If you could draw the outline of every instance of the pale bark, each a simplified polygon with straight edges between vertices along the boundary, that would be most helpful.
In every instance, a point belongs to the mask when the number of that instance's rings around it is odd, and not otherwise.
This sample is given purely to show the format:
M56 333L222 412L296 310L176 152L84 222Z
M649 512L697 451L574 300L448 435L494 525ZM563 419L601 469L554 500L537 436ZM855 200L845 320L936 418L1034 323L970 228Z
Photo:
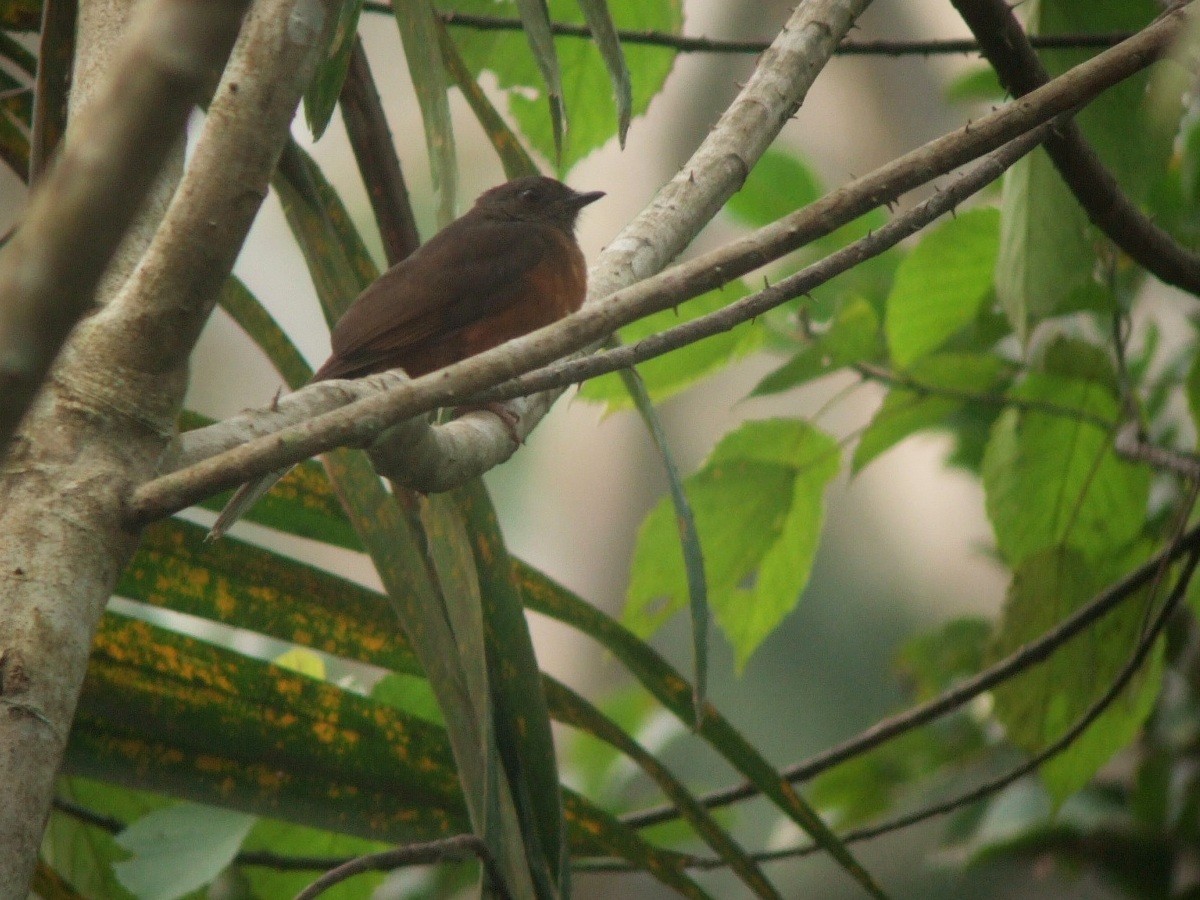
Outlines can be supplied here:
M0 473L0 785L0 898L25 898L97 623L119 574L137 545L137 533L122 526L124 509L132 488L152 474L170 437L186 383L186 358L263 197L302 89L326 40L332 0L259 0L250 13L200 139L193 165L137 270L105 308L76 328L23 426ZM131 33L148 35L135 51L161 61L164 79L191 103L227 57L245 6L240 0L158 0L130 25ZM129 120L127 105L147 98L100 90L90 105L113 104L107 115L95 114L102 127ZM97 140L82 115L73 142L85 159ZM140 58L119 57L110 77L127 79ZM158 119L163 129L183 120L153 106L140 112ZM35 273L44 278L59 277L61 262ZM81 223L67 220L62 227L78 235ZM42 184L48 196L53 189L54 172ZM163 103L178 101L174 94L163 94ZM105 222L119 233L123 223Z

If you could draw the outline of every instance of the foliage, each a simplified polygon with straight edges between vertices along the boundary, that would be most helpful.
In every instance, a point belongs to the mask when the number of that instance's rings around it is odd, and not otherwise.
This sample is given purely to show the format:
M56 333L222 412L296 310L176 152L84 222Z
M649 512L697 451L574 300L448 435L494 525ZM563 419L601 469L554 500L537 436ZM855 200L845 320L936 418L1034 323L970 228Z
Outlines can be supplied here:
M286 533L370 555L384 588L380 592L234 537L211 545L196 524L177 517L149 528L99 632L41 859L83 895L175 899L221 879L245 878L247 896L286 897L343 857L475 831L518 896L569 896L573 867L614 858L689 897L708 895L687 854L702 848L759 897L778 892L728 816L713 812L647 745L654 709L677 720L861 884L876 890L838 831L886 817L907 799L1041 751L1077 724L1119 676L1183 569L1168 564L1035 667L1005 678L982 702L794 777L782 773L647 643L653 633L696 598L674 506L665 496L638 531L623 622L614 621L508 552L481 482L430 499L385 491L361 455L340 450L294 470L248 518ZM822 537L826 493L844 472L852 477L911 436L935 431L949 438L948 460L981 484L997 557L1012 577L999 621L957 620L910 639L897 655L897 672L919 702L955 688L1054 628L1176 543L1195 517L1188 483L1118 449L1117 433L1127 423L1169 450L1195 454L1200 415L1200 324L1167 341L1145 296L1150 278L1091 225L1046 155L1038 150L1008 170L1000 193L749 323L639 365L649 399L660 405L755 351L778 359L750 395L779 397L832 377L875 386L880 404L858 428L837 434L801 418L751 419L724 437L681 486L692 511L713 613L741 668L802 599ZM680 32L681 0L467 0L424 2L392 4L426 129L428 161L448 215L457 177L447 87L458 83L510 171L531 167L532 153L564 172L646 112L676 60L671 48L619 45L612 27ZM1133 897L1170 896L1178 852L1200 839L1194 648L1199 589L1166 636L1152 636L1146 662L1075 740L1028 776L973 805L950 837L968 865L1049 856L1094 869ZM1124 189L1182 242L1195 247L1200 209L1200 126L1170 98L1166 114L1140 75L1089 105L1078 121ZM292 147L274 184L330 321L375 274L362 239L316 164ZM632 676L618 706L593 703L538 671L523 610L554 617L601 643ZM758 228L816 200L825 190L804 161L780 148L765 155L727 207L731 227ZM0 25L8 68L0 71L0 158L24 178L28 169L32 56L7 33L36 27L36 4L18 3ZM1158 12L1152 0L1041 0L1028 23L1045 31L1138 29ZM310 375L299 354L245 286L231 280L221 302L295 387ZM346 0L334 43L304 99L309 126L319 137L335 108L363 2ZM724 308L754 290L746 279L622 328L627 344ZM868 234L888 219L880 209L839 227L776 265L786 275ZM679 811L629 818L629 764ZM475 860L416 879L408 896L432 896L480 877ZM626 385L612 374L586 383L579 396L612 412L632 405ZM438 11L510 16L523 27L505 31L447 29ZM550 720L572 727L580 737L557 751L583 789L561 789ZM548 23L588 21L602 39L552 38ZM956 98L994 93L990 70L958 81ZM328 896L369 897L379 873L340 884ZM507 109L505 120L478 87L486 72ZM1075 50L1048 58L1055 74L1083 58ZM310 858L311 872L288 871L281 858ZM238 630L233 640L210 639L213 622ZM805 796L792 783L815 778Z

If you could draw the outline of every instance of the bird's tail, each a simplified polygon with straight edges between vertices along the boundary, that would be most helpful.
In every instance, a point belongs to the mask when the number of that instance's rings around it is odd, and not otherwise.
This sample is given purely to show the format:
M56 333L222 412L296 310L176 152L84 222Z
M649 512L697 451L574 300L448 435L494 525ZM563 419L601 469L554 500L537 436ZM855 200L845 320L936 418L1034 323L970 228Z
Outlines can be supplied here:
M227 503L212 526L206 539L210 541L218 539L224 535L226 531L289 471L291 466L270 472L240 486Z

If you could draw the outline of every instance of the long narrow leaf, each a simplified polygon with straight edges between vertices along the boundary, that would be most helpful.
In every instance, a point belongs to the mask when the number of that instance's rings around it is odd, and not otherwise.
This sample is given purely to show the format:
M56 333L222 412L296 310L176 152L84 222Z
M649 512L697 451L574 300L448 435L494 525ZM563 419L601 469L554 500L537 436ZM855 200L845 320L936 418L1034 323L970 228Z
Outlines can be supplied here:
M548 711L535 652L519 591L513 583L511 565L492 502L481 479L476 479L452 493L466 523L484 597L489 677L495 701L497 741L525 833L531 871L537 876L546 873L548 884L542 885L544 894L570 896L569 872L557 764Z
M685 860L675 854L655 848L609 813L600 809L569 789L563 789L564 811L574 846L581 837L589 853L607 855L623 859L679 892L682 896L699 900L706 900L710 896L687 876L684 870Z
M538 571L520 562L515 562L515 576L519 579L527 607L579 629L600 643L622 662L635 678L670 711L689 726L698 719L692 701L693 692L686 679L645 642L640 640L619 623ZM883 897L883 892L816 812L749 742L710 704L705 710L698 733L766 797L831 855L873 896Z
M758 866L679 781L650 753L584 698L553 678L546 676L544 682L546 692L559 712L561 720L592 735L614 747L634 761L664 792L671 802L677 806L681 814L726 864L759 897L776 899L779 895Z
M566 114L558 59L545 0L516 0L523 26L536 63L545 83L557 160L561 160L563 149L563 136L566 129Z
M462 831L467 822L444 732L417 719L326 683L139 621L107 613L95 642L66 761L70 772L375 839L398 841L428 840Z
M705 710L708 661L708 637L710 620L704 559L694 515L685 491L682 477L675 462L659 417L642 379L634 368L620 370L620 375L639 413L650 432L663 464L668 480L670 494L676 517L689 595L692 629L694 669L693 690L693 707L697 716L692 726L699 728Z
M231 537L217 542L206 541L206 528L178 519L157 522L145 531L137 553L122 575L115 593L129 599L249 630L342 657L413 674L422 672L408 642L398 631L384 597L353 582Z
M438 33L447 70L464 96L502 162L507 178L514 179L538 174L538 168L516 134L512 131L471 74L461 57L445 24L439 19L437 23Z
M315 141L321 137L332 116L346 75L357 32L357 27L364 0L343 0L337 26L331 38L330 46L325 58L319 63L303 99L306 120Z
M436 12L430 0L407 0L392 5L409 70L423 118L433 183L440 191L441 200L439 218L443 226L453 218L457 181L457 164L443 59L438 38Z
M607 0L577 0L608 70L613 86L618 116L618 144L624 149L625 139L632 117L632 89L631 78L617 32L609 10Z

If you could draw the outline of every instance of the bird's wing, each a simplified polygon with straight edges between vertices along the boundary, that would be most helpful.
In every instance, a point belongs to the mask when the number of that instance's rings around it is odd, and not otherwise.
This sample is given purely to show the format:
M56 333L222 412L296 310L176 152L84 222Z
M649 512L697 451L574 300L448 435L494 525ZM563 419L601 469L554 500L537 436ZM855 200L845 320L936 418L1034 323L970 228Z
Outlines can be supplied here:
M381 365L403 366L405 358L416 349L507 307L521 298L523 278L542 261L554 242L536 226L520 223L470 221L468 217L455 222L367 287L337 324L332 335L333 355L317 375L321 378L349 377L377 370Z

